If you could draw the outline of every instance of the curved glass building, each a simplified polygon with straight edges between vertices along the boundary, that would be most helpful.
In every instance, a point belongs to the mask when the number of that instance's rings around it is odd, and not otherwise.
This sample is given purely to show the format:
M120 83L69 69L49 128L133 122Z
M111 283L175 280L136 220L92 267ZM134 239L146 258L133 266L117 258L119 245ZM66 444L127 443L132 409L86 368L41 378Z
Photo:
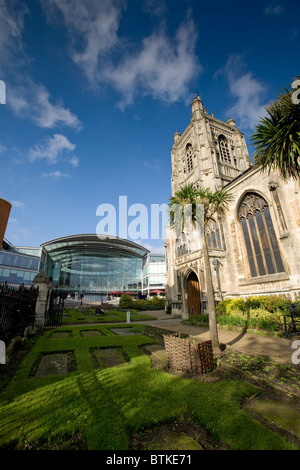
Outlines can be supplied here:
M144 261L149 253L147 249L133 242L116 237L92 234L83 234L64 237L47 242L42 245L42 249L46 253L45 272L49 277L54 287L76 291L81 294L92 294L97 297L105 298L109 294L118 292L123 293L130 292L138 296L142 291L142 270Z

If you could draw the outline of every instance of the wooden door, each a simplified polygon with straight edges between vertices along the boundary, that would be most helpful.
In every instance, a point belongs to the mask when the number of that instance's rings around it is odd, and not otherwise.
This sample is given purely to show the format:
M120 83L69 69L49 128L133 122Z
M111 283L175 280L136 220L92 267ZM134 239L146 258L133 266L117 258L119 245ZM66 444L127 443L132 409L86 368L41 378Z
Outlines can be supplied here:
M197 277L195 273L191 273L188 278L188 305L189 315L200 315L201 311L200 299L200 295L199 282Z

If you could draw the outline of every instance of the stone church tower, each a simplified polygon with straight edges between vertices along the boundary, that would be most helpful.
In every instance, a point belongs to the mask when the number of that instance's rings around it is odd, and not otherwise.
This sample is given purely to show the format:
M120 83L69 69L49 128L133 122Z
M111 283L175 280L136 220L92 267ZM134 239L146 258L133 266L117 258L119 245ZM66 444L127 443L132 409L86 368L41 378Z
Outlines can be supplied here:
M191 104L192 113L192 117L189 125L181 136L177 130L174 136L174 145L171 153L172 163L172 173L171 182L173 195L178 191L181 186L187 183L194 183L195 186L201 186L213 190L228 183L251 165L251 163L243 134L237 128L233 119L229 118L227 124L208 114L200 98L196 96Z
M211 221L205 229L210 255L216 303L227 297L246 297L250 295L273 294L285 294L294 300L300 293L300 190L299 183L292 180L286 182L275 172L264 172L252 166L243 134L236 126L234 120L230 118L224 122L208 114L198 95L191 104L192 116L189 124L182 135L177 131L174 136L174 144L171 151L172 169L171 181L172 197L184 184L191 183L196 187L210 188L213 192L216 188L225 187L234 197L223 219ZM189 315L207 313L206 284L202 250L201 246L184 239L176 240L174 231L170 226L167 230L166 251L166 303L172 305L172 313L181 315L185 318Z

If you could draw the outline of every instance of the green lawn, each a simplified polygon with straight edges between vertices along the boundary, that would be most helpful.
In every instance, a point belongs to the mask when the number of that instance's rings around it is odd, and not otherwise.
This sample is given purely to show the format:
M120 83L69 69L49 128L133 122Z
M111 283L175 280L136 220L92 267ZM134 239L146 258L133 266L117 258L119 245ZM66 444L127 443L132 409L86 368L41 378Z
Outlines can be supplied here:
M142 334L128 336L116 335L109 329L117 325L69 326L45 332L23 360L13 379L0 395L0 449L31 448L71 449L79 439L87 449L124 450L130 449L132 433L175 418L180 419L187 413L208 430L215 440L230 449L293 449L292 445L279 435L265 427L242 410L241 403L259 390L241 381L225 381L213 383L183 378L152 368L150 358L140 350L141 345L155 342L143 333L144 325L129 326ZM70 351L74 354L74 370L65 375L37 378L31 373L44 353ZM94 348L121 348L129 364L102 369L95 367L92 352ZM98 337L84 337L81 331L97 330L103 333ZM70 337L64 339L52 338L53 331L69 332ZM118 329L129 325L118 325Z
M81 323L111 323L118 322L122 323L126 322L127 312L118 310L111 310L107 312L103 315L95 315L95 309L91 307L90 311L85 312L81 312L77 310L73 309L64 309L62 323L63 325ZM156 317L152 316L146 315L135 310L130 310L130 321L143 321L156 320Z

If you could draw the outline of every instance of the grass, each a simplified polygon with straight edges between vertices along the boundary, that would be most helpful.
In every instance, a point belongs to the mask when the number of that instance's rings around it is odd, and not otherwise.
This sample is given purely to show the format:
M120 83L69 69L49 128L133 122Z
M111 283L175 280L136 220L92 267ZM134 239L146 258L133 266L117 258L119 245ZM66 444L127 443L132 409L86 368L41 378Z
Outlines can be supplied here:
M126 322L127 312L118 310L111 310L107 312L103 315L95 315L95 309L91 308L88 312L81 312L75 309L64 309L63 313L63 317L62 324L91 323L105 323L118 322L122 323ZM156 317L155 317L141 313L135 310L130 310L130 321L144 321L156 320Z
M142 352L141 345L156 342L144 334L145 325L129 326L136 329L141 334L129 336L115 335L111 330L115 325L72 326L68 325L56 331L70 331L69 337L62 339L52 337L53 330L46 332L29 351L11 381L0 395L0 449L71 449L126 450L132 448L132 434L174 419L181 419L187 414L207 430L214 440L229 449L256 449L273 450L294 449L292 445L281 436L265 427L242 409L241 403L259 390L244 382L233 380L212 383L180 377L152 368L150 358ZM59 351L72 351L75 360L72 371L65 375L36 378L31 373L39 358L44 354ZM103 369L95 367L92 351L96 348L112 348L122 348L129 364ZM101 330L101 337L83 337L81 331L85 330ZM118 325L121 329L129 325Z

